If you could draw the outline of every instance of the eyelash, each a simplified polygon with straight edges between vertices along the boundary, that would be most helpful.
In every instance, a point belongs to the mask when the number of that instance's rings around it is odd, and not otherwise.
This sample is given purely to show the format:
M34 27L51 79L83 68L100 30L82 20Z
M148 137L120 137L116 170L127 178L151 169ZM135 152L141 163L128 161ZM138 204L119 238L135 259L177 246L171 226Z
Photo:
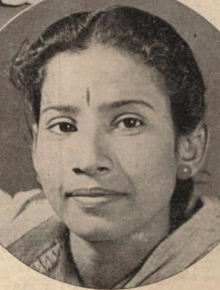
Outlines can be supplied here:
M60 119L62 118L57 118L58 120L57 119L56 123L50 125L46 128L48 129L54 133L61 135L66 134L64 135L70 134L74 132L78 131L74 121L67 119L63 118L63 120ZM58 127L63 126L62 125L71 127L70 128L70 130L66 130L69 132L62 132L61 128L60 127L60 132L56 132L55 129Z
M131 131L137 130L142 126L146 124L140 119L142 118L135 116L131 116L127 115L127 116L124 115L119 117L122 119L116 121L118 118L115 120L113 122L112 128L120 129L120 128L124 131L130 132ZM48 129L54 133L61 135L65 135L73 133L78 131L78 130L75 124L77 122L74 122L64 118L63 120L60 120L53 124L49 126L48 125ZM122 125L124 122L124 127L120 127L121 123ZM59 128L57 132L56 130L57 126ZM63 126L63 129L60 127ZM126 121L127 123L127 124L125 123ZM138 125L136 124L139 123ZM129 123L130 121L130 125Z
M116 125L117 128L120 128L120 125L124 123L125 127L124 125L124 130L128 130L128 131L136 129L139 127L144 125L144 122L139 118L131 116L126 116L128 117L125 117L117 122ZM125 126L125 122L128 121L128 122ZM129 125L129 121L131 122ZM136 124L139 123L139 125ZM128 126L131 125L131 127ZM132 123L133 121L133 125ZM126 126L127 124L127 128Z

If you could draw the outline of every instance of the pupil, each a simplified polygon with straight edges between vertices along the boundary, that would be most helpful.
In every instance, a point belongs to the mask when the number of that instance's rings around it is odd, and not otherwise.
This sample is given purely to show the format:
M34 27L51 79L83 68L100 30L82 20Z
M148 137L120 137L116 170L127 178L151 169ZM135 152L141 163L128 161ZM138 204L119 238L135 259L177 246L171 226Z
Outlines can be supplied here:
M134 119L125 119L124 122L125 127L130 128L135 127L136 123L136 120Z
M62 123L58 126L60 126L60 130L63 132L67 133L68 132L73 132L74 130L73 126L69 124L65 123Z

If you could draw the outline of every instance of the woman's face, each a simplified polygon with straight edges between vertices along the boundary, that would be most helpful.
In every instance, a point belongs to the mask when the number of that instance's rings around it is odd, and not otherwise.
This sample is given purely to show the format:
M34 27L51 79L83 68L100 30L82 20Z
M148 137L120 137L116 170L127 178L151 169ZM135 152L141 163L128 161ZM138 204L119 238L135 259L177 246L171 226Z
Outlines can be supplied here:
M156 216L165 209L166 214L164 218L168 219L169 203L176 183L176 173L175 138L169 102L159 77L153 69L145 66L138 60L114 49L100 47L96 46L78 54L68 53L62 53L53 58L47 66L47 72L42 91L41 111L39 125L37 129L34 147L34 164L46 196L56 213L74 233L88 240L97 240L114 239L131 234L148 226Z

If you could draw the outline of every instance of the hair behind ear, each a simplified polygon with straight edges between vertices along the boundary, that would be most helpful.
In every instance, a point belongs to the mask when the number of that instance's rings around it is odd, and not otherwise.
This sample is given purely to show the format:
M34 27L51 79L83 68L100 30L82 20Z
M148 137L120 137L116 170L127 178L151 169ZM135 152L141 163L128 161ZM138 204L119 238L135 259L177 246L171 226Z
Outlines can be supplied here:
M202 203L200 199L196 198L194 204L189 208L190 201L192 198L192 196L194 188L194 181L191 177L190 179L184 180L177 180L176 187L170 203L170 232L172 232L180 226L185 222L198 210L202 207Z
M183 165L190 167L192 172L192 176L191 177L196 175L200 170L202 166L207 152L209 135L207 127L205 123L201 122L196 128L194 131L186 135L179 137L178 142L177 149L177 153L178 157L177 158L177 166L179 167Z

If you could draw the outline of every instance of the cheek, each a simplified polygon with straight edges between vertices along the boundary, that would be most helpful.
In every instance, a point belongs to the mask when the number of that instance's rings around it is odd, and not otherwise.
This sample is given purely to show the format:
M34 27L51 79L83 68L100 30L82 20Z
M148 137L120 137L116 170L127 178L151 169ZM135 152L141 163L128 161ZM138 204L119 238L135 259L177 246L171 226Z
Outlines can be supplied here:
M37 141L37 145L33 157L34 166L38 176L40 182L44 190L46 196L52 204L58 203L59 195L58 193L60 188L62 175L62 169L60 165L61 156L60 155L61 150L59 145L52 142L40 135Z
M133 140L131 139L125 142L119 142L115 148L116 154L120 160L120 162L125 170L129 172L133 175L139 175L138 173L146 171L150 175L160 171L163 172L171 170L175 168L176 162L174 143L171 136L170 142L167 137L165 141L157 138L153 136L146 138L141 138Z
M176 181L176 159L174 147L174 142L172 136L171 136L165 140L159 139L153 136L146 138L142 138L133 142L127 142L126 146L123 146L123 149L119 155L121 167L123 171L129 178L135 191L139 193L143 193L143 199L139 199L142 201L146 198L153 200L159 198L163 201L167 200L168 201L172 195Z

